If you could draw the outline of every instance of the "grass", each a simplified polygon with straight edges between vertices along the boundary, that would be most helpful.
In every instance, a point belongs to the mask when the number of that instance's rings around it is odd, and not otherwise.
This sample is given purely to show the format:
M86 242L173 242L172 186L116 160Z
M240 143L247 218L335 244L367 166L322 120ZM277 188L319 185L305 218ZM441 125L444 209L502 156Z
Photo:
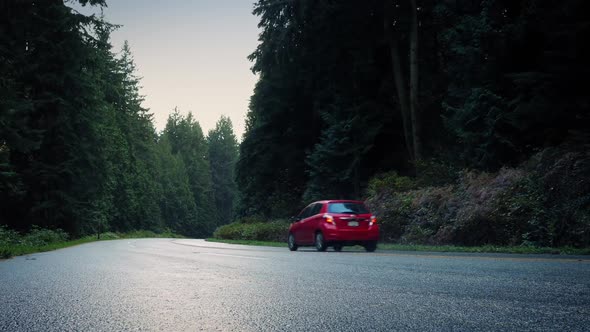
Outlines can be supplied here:
M576 255L590 255L590 248L580 249L568 247L562 248L553 248L525 246L514 246L510 247L494 246L476 246L472 247L458 246L435 246L380 243L378 247L381 250L412 251L433 252L454 252L477 253L504 253L527 254L553 254ZM0 244L0 259L10 257L54 250L78 245L91 242L118 239L143 238L179 238L179 235L169 232L159 234L149 231L136 231L127 233L115 233L109 232L101 234L100 240L97 239L95 235L68 241L63 241L42 245L18 244ZM233 244L237 244L258 246L287 247L287 243L281 242L260 241L252 240L228 240L212 238L208 238L206 241Z
M69 247L92 242L119 239L144 238L179 238L183 237L170 232L166 232L158 234L150 231L135 231L127 233L117 233L109 232L101 234L100 239L97 239L96 235L88 236L73 240L56 242L40 245L32 245L27 243L11 244L0 244L0 259L5 259L17 256L41 252L45 252Z
M8 244L0 245L0 259L4 259L22 255L30 254L38 252L44 252L69 247L86 243L91 242L97 241L95 236L89 237L91 236L73 240L53 243L40 246L37 246L25 244Z
M379 244L378 248L386 250L411 251L449 252L482 253L500 253L523 254L554 254L577 255L590 255L590 248L579 249L570 247L556 248L543 247L523 246L492 246L490 245L466 247L468 246L441 246L419 245L389 244L385 243L383 244Z
M590 248L580 249L568 247L560 248L535 247L529 246L513 246L509 247L497 246L476 246L472 247L460 246L441 246L419 245L394 244L386 243L380 243L377 249L384 250L409 251L436 252L453 252L476 253L501 253L524 254L552 254L575 255L590 255ZM222 239L210 238L206 241L234 244L280 247L287 247L287 243L277 242L260 241L246 240L228 240Z

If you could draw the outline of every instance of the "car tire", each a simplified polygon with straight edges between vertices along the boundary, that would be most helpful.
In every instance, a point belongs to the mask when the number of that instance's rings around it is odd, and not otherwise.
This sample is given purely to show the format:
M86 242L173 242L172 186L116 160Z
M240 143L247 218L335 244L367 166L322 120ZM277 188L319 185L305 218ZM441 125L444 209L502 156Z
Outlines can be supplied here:
M326 251L327 247L323 234L321 232L317 232L315 236L315 246L317 250L321 252Z
M333 247L334 251L339 252L341 252L343 248L344 247L340 244L335 244Z
M366 251L369 252L374 252L377 248L377 242L375 241L368 241L364 246Z
M294 235L291 232L288 237L288 247L290 251L296 251L298 248L297 244L296 244Z

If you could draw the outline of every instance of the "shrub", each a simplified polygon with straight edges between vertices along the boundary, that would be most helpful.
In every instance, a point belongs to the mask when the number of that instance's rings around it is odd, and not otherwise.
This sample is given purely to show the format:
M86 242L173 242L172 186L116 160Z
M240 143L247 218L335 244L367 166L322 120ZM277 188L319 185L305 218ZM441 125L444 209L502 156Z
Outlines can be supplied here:
M528 174L523 170L505 168L494 174L474 171L462 171L455 184L440 186L432 186L400 192L383 191L367 200L368 204L381 221L382 240L412 244L451 244L474 245L493 244L516 245L521 244L529 221L524 219L531 216L532 211L538 211L537 199L530 187L522 186ZM506 205L516 205L523 210L523 216L514 215L514 208Z
M0 245L9 245L16 244L20 243L21 239L19 233L13 230L7 228L6 226L0 225Z
M375 196L386 193L393 192L401 192L410 190L416 187L414 180L408 177L400 176L394 171L378 175L372 178L369 182L367 188L367 192L368 196Z
M286 242L289 225L287 222L278 220L266 223L261 222L255 223L244 223L236 222L217 228L213 236L220 239L239 240L273 241L278 242Z
M420 160L415 162L416 172L417 174L416 183L418 187L442 186L456 183L459 177L460 173L458 169L450 163L435 159L430 159L426 160Z
M111 232L100 233L100 239L105 240L111 240L118 239L120 238L118 234Z
M379 218L382 232L382 240L418 244L507 245L545 246L558 247L569 246L579 248L590 246L590 152L587 148L563 147L542 150L519 168L503 168L493 174L471 170L460 171L454 183L435 186L439 172L446 183L452 176L453 171L445 171L443 166L433 164L420 171L423 175L414 180L399 176L395 173L386 173L372 179L369 186L367 204Z
M381 231L381 239L388 242L397 241L401 237L404 232L406 225L410 223L412 208L412 202L413 198L412 193L391 193L386 200L383 196L379 199L370 199L365 202L371 210L373 214L377 216Z
M540 179L542 191L545 195L545 202L547 206L547 224L551 237L550 246L566 246L585 247L590 246L590 151L586 145L581 147L567 147L547 149L536 156L537 163L532 167Z
M33 226L30 232L23 236L22 241L25 244L32 246L42 246L54 243L62 242L67 241L69 237L67 233L60 229L53 230L41 228L37 226Z
M241 237L241 228L244 227L243 224L236 222L218 227L214 232L213 236L216 238L223 239L240 239Z
M0 244L0 259L4 259L11 258L13 255L12 251L8 248L3 248Z
M548 226L545 210L546 208L545 201L546 199L541 186L541 181L533 173L518 181L499 198L497 205L498 214L503 222L506 234L507 245L549 246L551 241L550 230Z
M422 227L417 224L412 224L407 227L404 232L402 238L401 236L400 242L404 244L427 244L430 242L429 240L433 234L433 230L426 227Z
M526 174L523 170L503 168L496 174L481 173L473 171L464 172L459 181L457 194L461 199L462 203L458 210L454 219L454 243L466 245L497 244L509 244L510 233L506 225L506 220L499 212L498 206L501 200L510 192L512 188L524 178Z

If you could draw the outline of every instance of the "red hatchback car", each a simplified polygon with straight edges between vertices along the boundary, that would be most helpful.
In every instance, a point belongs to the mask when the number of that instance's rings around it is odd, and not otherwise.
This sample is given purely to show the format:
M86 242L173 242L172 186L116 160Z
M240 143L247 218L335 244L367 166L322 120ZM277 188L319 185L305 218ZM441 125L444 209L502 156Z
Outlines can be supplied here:
M318 251L325 251L330 245L336 251L341 251L344 245L362 245L369 253L376 250L379 237L379 228L376 217L372 215L362 201L344 200L328 200L315 202L307 206L295 219L289 228L288 243L290 251L295 251L300 246L315 246Z

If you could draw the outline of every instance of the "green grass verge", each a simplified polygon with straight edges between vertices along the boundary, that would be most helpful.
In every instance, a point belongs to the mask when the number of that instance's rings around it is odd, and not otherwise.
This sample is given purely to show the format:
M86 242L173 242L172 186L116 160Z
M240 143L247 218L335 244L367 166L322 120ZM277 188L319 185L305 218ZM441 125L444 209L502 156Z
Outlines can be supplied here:
M383 243L379 243L378 249L383 250L408 251L435 252L454 252L477 253L501 253L524 254L555 254L578 255L590 255L590 248L580 249L567 247L563 248L551 248L523 246L501 247L503 246L477 246L473 247L457 246L440 246L418 245L410 245ZM206 241L234 244L255 245L262 246L287 247L287 243L277 242L258 241L246 240L230 240L210 238Z
M454 252L477 253L501 253L524 254L555 254L578 255L590 255L590 248L581 249L568 247L558 248L523 246L489 246L491 245L470 247L460 246L438 246L416 245L389 244L386 243L377 245L379 249L405 251L419 251L442 252Z
M0 258L10 258L14 256L24 255L39 252L44 252L68 247L86 243L96 241L96 237L94 236L92 237L86 237L74 240L69 241L59 242L49 244L41 246L34 246L21 244L9 245L0 245Z
M5 259L17 256L41 252L45 252L78 245L91 242L119 239L144 238L182 238L182 236L173 233L167 232L159 234L149 231L133 231L135 232L123 233L117 233L109 232L101 234L100 240L95 235L83 237L78 239L68 241L56 242L40 246L36 246L24 244L0 244L0 259Z

